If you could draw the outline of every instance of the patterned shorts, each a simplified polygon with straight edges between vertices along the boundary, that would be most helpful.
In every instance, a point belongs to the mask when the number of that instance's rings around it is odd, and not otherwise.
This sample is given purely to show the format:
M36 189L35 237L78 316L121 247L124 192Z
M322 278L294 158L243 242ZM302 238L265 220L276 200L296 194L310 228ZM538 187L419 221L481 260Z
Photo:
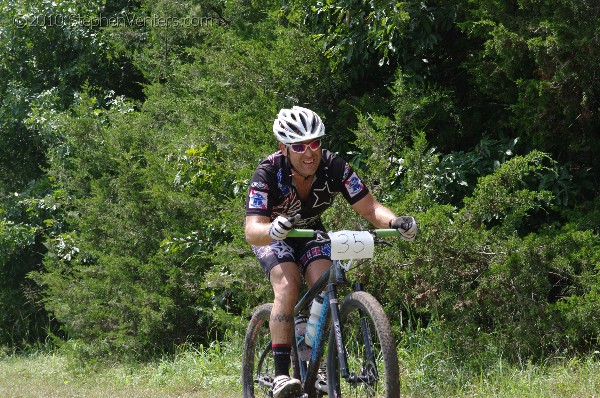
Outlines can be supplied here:
M331 253L331 246L329 242L325 243L321 243L311 242L313 238L289 238L281 241L274 241L270 244L265 246L252 246L252 249L268 279L270 276L270 272L276 265L286 262L293 262L297 264L303 276L310 262L320 259L330 259Z

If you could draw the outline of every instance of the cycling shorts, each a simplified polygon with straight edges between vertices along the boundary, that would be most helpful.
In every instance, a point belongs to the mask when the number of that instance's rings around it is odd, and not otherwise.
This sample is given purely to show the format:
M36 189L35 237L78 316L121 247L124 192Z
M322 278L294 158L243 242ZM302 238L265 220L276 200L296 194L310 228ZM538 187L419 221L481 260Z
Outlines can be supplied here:
M303 275L304 275L309 264L315 260L324 259L330 259L331 255L331 246L329 242L325 243L314 242L312 238L286 238L288 239L273 242L265 246L252 246L252 249L268 279L270 278L270 273L273 268L279 264L287 262L295 262Z

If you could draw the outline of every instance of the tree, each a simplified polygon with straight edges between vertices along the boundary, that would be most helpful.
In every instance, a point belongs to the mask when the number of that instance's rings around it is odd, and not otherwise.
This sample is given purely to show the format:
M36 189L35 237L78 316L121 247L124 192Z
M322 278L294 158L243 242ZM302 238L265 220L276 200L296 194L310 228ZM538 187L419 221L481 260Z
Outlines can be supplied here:
M551 152L562 161L573 164L574 170L591 166L597 170L597 161L592 158L597 149L598 101L599 80L591 72L600 59L597 26L600 10L589 2L567 1L551 6L537 2L525 1L512 4L492 1L474 3L467 9L465 21L458 24L466 34L481 41L481 49L471 62L465 64L473 79L475 85L489 100L501 104L505 109L504 113L505 127L524 137L529 145ZM598 176L595 172L593 180L597 181Z
M21 2L6 0L0 3L0 140L0 219L4 227L0 233L0 239L9 244L1 260L3 272L0 306L4 315L0 330L0 343L28 344L43 337L47 330L50 317L36 301L36 290L26 278L28 272L40 269L45 248L43 244L45 238L59 232L62 222L54 204L55 196L46 175L49 153L57 150L63 137L52 123L60 113L68 109L75 93L87 84L104 100L113 90L139 98L140 88L135 71L125 58L116 56L100 31L99 8L103 2L84 2L68 1L58 2L36 1ZM29 238L20 238L25 232Z

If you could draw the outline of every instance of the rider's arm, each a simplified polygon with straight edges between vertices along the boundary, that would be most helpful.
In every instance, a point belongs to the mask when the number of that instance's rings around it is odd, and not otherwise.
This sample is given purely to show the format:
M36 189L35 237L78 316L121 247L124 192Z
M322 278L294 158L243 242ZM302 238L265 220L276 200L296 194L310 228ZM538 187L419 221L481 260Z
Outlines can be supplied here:
M267 245L271 243L273 239L269 236L269 229L271 225L270 218L266 216L256 215L247 215L245 223L245 238L248 243L252 245L262 246Z
M396 217L394 213L376 200L373 195L369 192L366 196L351 206L354 210L377 228L389 228L389 224L390 220Z

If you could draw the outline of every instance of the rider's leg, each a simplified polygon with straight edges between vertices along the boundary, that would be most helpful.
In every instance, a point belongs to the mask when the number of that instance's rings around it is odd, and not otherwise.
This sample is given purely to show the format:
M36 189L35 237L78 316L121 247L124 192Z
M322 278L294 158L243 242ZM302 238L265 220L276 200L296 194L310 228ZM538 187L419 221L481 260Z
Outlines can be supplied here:
M294 323L294 306L298 299L300 286L302 279L300 271L296 264L291 262L286 262L278 265L273 268L270 273L270 279L274 293L274 299L273 308L271 313L270 326L272 340L274 344L284 344L291 345L293 337Z
M324 258L319 259L315 260L308 264L305 273L305 278L309 286L312 286L321 276L327 269L331 265L332 261Z
M275 378L273 392L274 397L284 397L299 392L301 388L300 381L289 377L291 345L293 341L294 325L294 306L298 298L300 285L302 280L301 272L294 262L286 262L277 265L270 272L270 279L274 293L274 302L270 318L270 328L274 358Z
M285 241L274 241L270 244L265 246L251 246L272 286L274 294L274 301L271 315L270 328L272 340L274 344L291 345L294 326L293 312L294 306L298 298L300 287L302 280L302 273L295 262L294 253L294 249Z

